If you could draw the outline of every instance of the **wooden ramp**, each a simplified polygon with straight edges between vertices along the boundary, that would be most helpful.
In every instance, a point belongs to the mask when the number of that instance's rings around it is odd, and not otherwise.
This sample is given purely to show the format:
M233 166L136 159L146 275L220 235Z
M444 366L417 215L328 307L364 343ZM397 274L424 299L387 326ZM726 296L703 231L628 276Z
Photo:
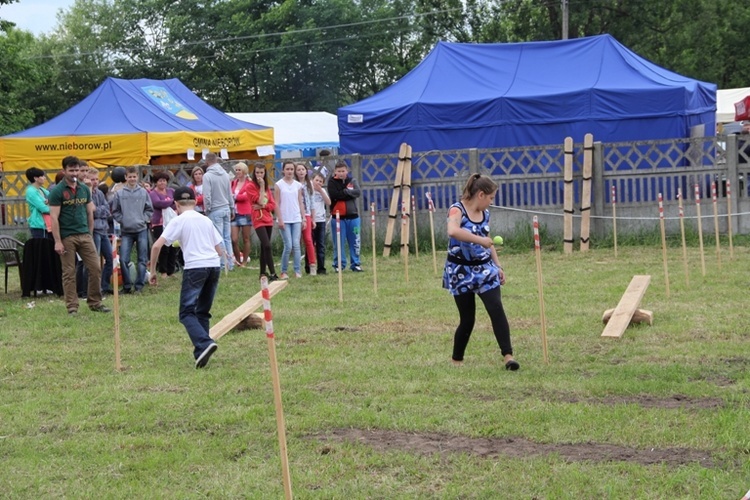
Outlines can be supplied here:
M262 292L258 292L244 303L231 312L210 328L209 334L212 339L217 340L231 330L246 318L253 313L263 305ZM272 298L287 285L289 281L275 281L269 284L269 293Z
M629 285L618 304L612 313L601 337L613 337L620 338L638 310L640 316L650 317L649 324L652 322L652 313L648 311L639 310L640 303L650 283L651 275L635 275L632 279Z

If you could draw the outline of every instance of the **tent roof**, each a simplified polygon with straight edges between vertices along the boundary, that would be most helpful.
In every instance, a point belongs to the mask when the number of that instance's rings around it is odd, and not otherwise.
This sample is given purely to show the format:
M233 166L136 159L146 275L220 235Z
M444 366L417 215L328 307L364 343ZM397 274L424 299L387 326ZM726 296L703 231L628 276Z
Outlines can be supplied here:
M130 80L118 79L110 77L81 102L54 118L38 126L7 136L11 138L51 136L127 134L139 132L214 131L261 130L269 127L249 123L230 117L206 103L177 79L161 80L140 79Z
M597 122L648 117L672 117L715 112L715 85L687 78L658 66L632 52L608 34L571 40L516 43L474 44L439 42L423 61L400 80L384 90L362 101L339 109L339 127L343 150L350 151L344 139L347 135L390 132L409 132L436 128L460 130L497 126L558 124L585 121Z
M337 115L325 112L262 112L252 113L232 112L226 114L237 119L269 126L274 128L276 150L293 150L317 148L335 148L339 146L338 126Z
M734 104L740 101L750 95L750 87L745 88L723 89L717 90L717 102L716 121L722 123L733 122L735 117L735 111Z

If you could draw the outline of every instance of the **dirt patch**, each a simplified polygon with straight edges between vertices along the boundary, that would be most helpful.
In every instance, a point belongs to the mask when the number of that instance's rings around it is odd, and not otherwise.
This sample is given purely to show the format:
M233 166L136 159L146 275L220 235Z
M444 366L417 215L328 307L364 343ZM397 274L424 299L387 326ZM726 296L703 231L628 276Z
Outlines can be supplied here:
M644 465L663 465L674 467L691 464L698 464L707 468L714 466L711 454L705 451L685 448L639 449L607 444L594 443L572 444L551 444L537 443L523 438L474 438L433 433L412 433L384 430L337 429L309 437L329 443L321 449L321 455L336 452L329 446L330 442L355 442L367 445L378 451L398 450L422 454L449 453L463 453L478 456L482 458L525 458L537 456L556 455L569 462L591 461L596 462L629 462Z
M719 398L694 398L683 395L674 395L666 397L658 397L647 395L637 395L633 396L610 396L599 398L581 400L582 402L602 404L606 405L635 404L647 408L676 409L714 409L724 407L724 401ZM569 402L578 402L573 398Z

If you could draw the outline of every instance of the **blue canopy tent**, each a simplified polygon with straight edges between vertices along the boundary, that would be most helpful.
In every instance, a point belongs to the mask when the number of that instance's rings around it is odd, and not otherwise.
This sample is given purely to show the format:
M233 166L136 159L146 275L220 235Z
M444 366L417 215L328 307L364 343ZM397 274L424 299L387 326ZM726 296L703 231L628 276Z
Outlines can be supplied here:
M592 133L596 141L610 142L690 137L691 128L702 125L711 136L715 128L716 86L688 78L662 68L638 56L608 34L572 40L499 44L468 44L439 42L420 64L393 85L366 99L338 110L340 153L379 154L397 152L401 142L408 142L415 152L420 151L561 144L568 135L580 143L586 133Z

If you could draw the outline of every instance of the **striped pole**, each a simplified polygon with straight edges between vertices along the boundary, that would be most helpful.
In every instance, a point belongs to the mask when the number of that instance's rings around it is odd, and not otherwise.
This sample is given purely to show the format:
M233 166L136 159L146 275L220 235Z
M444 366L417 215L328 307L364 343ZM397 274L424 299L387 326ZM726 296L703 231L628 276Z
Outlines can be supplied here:
M370 207L371 221L372 247L372 263L373 277L374 293L377 294L378 292L377 276L376 255L376 228L375 207L375 203L373 202Z
M340 214L337 210L335 214L336 220L336 232L337 250L337 254L338 262L337 260L338 276L339 298L343 304L343 281L342 250Z
M408 211L408 204L407 200L402 200L402 225L406 228L402 232L403 235L405 231L408 237L408 226L409 222ZM408 263L409 257L409 250L407 244L404 254L405 276L405 282L408 283L409 281Z
M682 248L684 268L686 284L689 288L689 270L687 253L686 244L686 239L684 222L684 218L683 199L681 189L678 189L677 194L678 203L679 209L679 218L681 234Z
M728 230L730 253L730 259L734 259L733 244L732 216L731 195L731 191L730 182L727 178L726 183L727 211Z
M413 194L411 197L411 217L413 224L414 241L415 249L415 256L419 257L418 256L418 230L416 216L416 202L415 197Z
M437 275L437 269L436 250L435 241L434 218L434 213L435 209L432 198L430 192L426 192L426 196L428 201L428 207L430 223L431 240L433 260L434 274Z
M292 499L292 490L287 451L287 445L285 431L285 422L282 404L278 367L276 355L275 344L270 296L268 285L268 278L265 276L261 276L261 292L263 304L265 325L272 379L276 415L278 438L280 450L283 484L286 499Z
M658 203L660 222L660 227L662 247L663 264L665 277L665 287L667 299L670 296L669 279L666 242L665 227L664 213L663 206L663 198L662 193L658 193Z
M715 241L717 260L718 268L721 269L720 237L719 230L718 208L717 203L717 186L715 181L711 183L712 201L715 235Z
M614 184L611 187L612 212L613 226L614 257L617 258L618 254L617 236L616 213L616 188Z
M533 219L534 241L536 261L538 292L540 314L541 330L543 357L545 364L549 364L547 344L546 319L544 300L543 284L541 260L541 250L539 232L538 217L534 215Z
M120 264L120 259L117 249L118 235L112 235L113 277L113 301L115 356L115 367L116 371L122 371L121 356L120 325L119 298Z
M694 186L695 199L696 205L697 220L698 224L699 242L700 255L701 259L702 276L706 276L705 257L703 239L702 220L701 216L700 197L700 190L699 185L697 182Z

